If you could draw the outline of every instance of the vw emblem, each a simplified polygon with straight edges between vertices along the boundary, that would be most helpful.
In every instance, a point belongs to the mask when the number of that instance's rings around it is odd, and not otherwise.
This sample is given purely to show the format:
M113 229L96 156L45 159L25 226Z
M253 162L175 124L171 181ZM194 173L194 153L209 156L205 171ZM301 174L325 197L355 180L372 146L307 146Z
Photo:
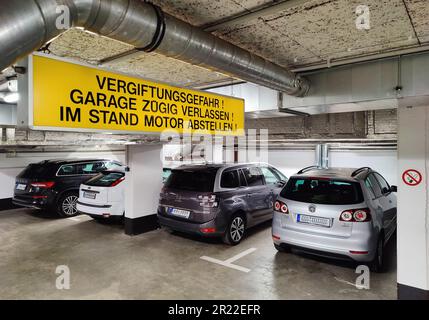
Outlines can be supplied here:
M309 206L309 210L312 214L313 213L316 211L316 207L314 205L310 205L312 206Z

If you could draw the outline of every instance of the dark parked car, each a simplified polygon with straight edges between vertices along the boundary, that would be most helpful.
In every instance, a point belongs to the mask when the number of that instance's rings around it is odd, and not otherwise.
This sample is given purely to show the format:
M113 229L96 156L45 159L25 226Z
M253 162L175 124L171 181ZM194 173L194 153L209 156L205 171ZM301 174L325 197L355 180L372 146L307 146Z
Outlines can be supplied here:
M222 165L202 165L182 166L173 170L166 182L160 196L160 202L158 210L158 217L160 225L170 229L207 236L214 236L221 237L226 244L236 245L241 241L247 228L271 219L273 215L272 209L273 203L286 182L286 178L280 171L269 165L263 164L224 164Z
M32 208L53 210L59 215L63 217L71 217L77 215L76 204L79 194L79 190L80 184L99 173L106 170L123 167L121 163L115 161L98 159L74 160L66 159L68 160L48 160L33 164L28 165L16 178L13 202L15 205Z

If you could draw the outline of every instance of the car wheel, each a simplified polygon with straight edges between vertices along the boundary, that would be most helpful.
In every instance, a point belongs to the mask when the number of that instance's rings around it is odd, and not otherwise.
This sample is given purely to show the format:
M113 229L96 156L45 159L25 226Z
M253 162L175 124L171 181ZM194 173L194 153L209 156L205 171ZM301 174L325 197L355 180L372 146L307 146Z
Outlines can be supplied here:
M291 253L291 251L292 251L290 246L285 245L281 246L281 245L274 244L275 249L280 252L287 253Z
M225 232L223 236L223 240L225 244L231 245L235 245L239 244L242 240L244 236L245 232L245 220L242 215L234 215L231 219Z
M76 192L69 192L63 195L62 195L58 203L57 212L61 217L66 217L64 218L77 216L79 214L76 207L76 204L78 200L78 193Z
M380 236L378 240L377 245L376 253L372 262L371 263L371 269L375 272L379 273L383 272L385 267L384 254L384 241L382 236Z

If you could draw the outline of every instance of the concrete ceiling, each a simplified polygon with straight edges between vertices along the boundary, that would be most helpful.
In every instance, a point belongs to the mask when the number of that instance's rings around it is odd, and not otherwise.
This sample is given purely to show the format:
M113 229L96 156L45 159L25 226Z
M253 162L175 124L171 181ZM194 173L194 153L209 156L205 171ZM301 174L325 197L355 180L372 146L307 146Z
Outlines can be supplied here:
M269 15L260 16L230 27L223 27L215 31L214 34L288 68L293 68L324 63L332 59L340 59L429 44L429 6L427 0L334 0L315 0L311 1L294 1L298 5ZM112 69L149 78L185 86L219 82L229 78L223 75L155 54L143 54L118 62L112 62L106 65ZM167 12L197 26L206 27L259 9L277 4L285 1L259 0L153 0ZM49 49L53 54L73 58L91 63L96 63L104 58L133 49L128 45L75 29L67 32L53 41ZM369 6L372 29L363 31L356 28L356 7L364 3Z

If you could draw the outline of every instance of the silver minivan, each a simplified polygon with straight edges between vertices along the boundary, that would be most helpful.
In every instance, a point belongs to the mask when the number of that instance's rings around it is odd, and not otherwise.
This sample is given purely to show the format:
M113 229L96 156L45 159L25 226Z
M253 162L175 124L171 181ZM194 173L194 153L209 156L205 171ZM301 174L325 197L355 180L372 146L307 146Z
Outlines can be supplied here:
M383 268L383 248L396 229L397 201L395 193L398 187L389 185L387 181L378 173L367 167L358 169L335 168L323 169L315 167L310 167L302 170L290 178L288 182L281 192L274 205L274 213L272 231L272 235L275 247L280 251L288 251L293 248L317 255L341 259L346 259L370 264L374 271L380 272Z

